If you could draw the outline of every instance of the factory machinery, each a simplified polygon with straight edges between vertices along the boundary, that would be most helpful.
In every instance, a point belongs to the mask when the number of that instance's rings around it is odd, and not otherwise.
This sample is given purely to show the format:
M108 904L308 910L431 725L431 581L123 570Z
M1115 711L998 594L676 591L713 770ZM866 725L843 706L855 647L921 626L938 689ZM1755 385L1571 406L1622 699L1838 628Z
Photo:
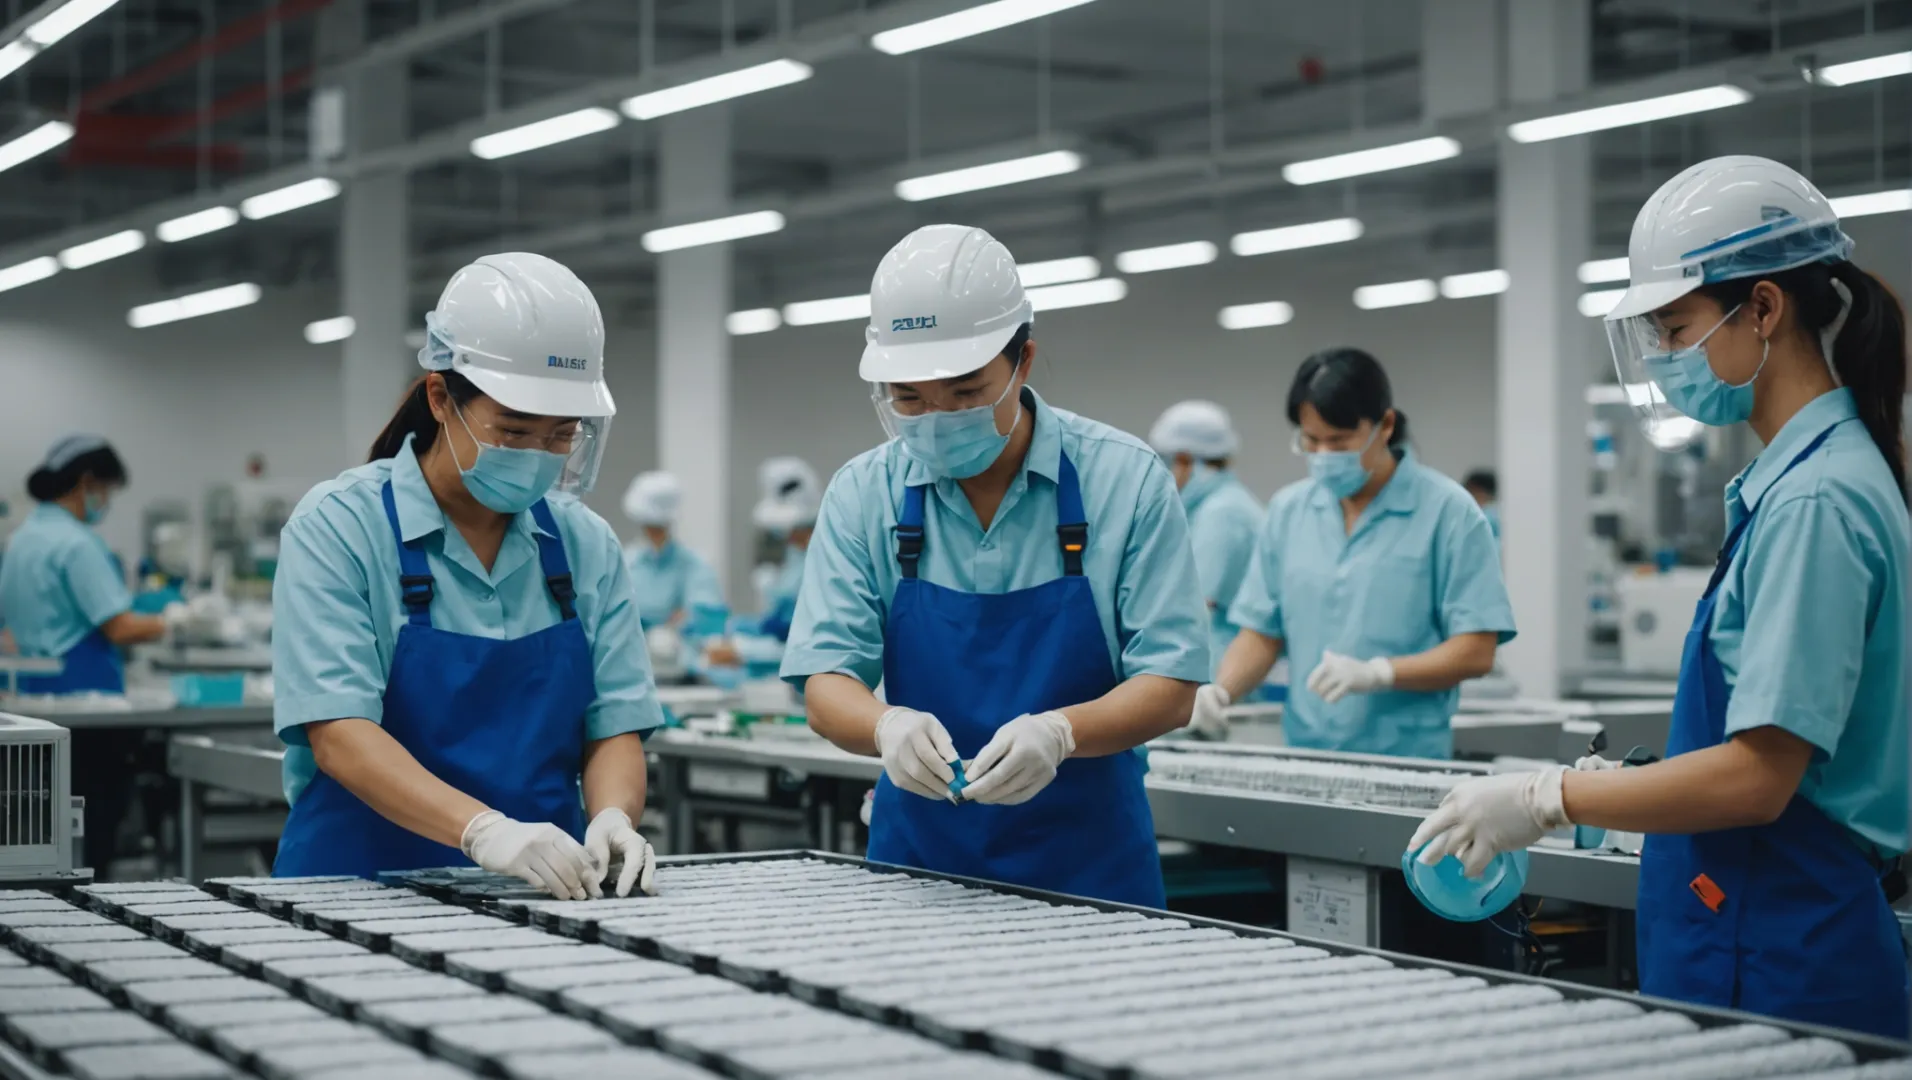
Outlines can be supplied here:
M559 903L477 870L418 871L391 885L348 878L145 883L0 893L1 1072L14 1077L183 1080L248 1075L274 1080L431 1080L480 1075L536 1080L582 1077L1034 1080L1059 1073L1094 1080L1251 1076L1485 1078L1912 1080L1905 1046L1337 945L1242 927L896 869L840 856L781 853L740 858L668 859L658 871L658 897Z

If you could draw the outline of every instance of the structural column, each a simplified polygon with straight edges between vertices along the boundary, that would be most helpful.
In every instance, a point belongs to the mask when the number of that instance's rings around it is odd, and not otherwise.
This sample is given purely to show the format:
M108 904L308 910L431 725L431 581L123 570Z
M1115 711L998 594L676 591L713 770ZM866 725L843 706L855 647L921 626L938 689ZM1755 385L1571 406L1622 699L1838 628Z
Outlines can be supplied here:
M342 348L342 379L344 448L350 462L362 461L371 442L389 418L405 386L417 373L415 350L405 347L404 338L420 315L411 309L409 249L408 176L402 169L358 175L345 183L341 199L340 266L342 313L355 319L355 331ZM345 150L357 156L405 141L408 91L406 63L402 60L382 65L364 65L351 69L337 87L345 94ZM349 50L364 39L364 2L350 2L329 8L320 27L328 48L334 41Z
M1504 567L1520 636L1502 651L1502 665L1526 696L1560 697L1566 677L1583 668L1586 654L1589 451L1585 393L1604 345L1597 322L1578 314L1576 267L1589 256L1592 213L1591 143L1584 137L1521 145L1500 135L1498 231L1501 266L1510 274L1510 289L1499 298L1497 445ZM1506 87L1510 105L1535 106L1584 90L1588 82L1590 14L1588 0L1505 4Z
M731 263L728 245L717 244L666 253L658 257L657 438L661 468L676 475L682 484L683 499L676 533L682 541L723 569L734 565L726 526L730 481L730 352L725 320L731 303ZM659 124L659 196L662 219L674 224L726 214L730 195L730 117L726 106L716 105L666 117Z

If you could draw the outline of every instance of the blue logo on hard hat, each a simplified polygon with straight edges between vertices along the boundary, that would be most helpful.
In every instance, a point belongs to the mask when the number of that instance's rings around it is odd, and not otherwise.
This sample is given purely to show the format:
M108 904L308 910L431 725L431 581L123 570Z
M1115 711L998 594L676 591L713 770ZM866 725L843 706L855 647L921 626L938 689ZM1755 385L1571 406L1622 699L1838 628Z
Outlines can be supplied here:
M937 317L932 315L898 318L892 319L892 332L900 332L913 330L934 329L937 325Z
M547 366L565 368L575 370L586 370L588 366L588 361L582 358L563 357L552 355L548 357Z

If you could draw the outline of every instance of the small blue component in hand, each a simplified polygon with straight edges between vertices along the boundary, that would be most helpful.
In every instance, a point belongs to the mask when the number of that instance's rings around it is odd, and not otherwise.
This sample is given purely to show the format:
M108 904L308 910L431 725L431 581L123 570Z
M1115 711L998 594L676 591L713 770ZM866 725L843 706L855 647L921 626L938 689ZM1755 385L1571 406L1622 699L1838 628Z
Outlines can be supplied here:
M962 761L958 759L949 763L954 773L954 778L949 784L949 796L952 802L962 802L962 794L968 783L966 778Z

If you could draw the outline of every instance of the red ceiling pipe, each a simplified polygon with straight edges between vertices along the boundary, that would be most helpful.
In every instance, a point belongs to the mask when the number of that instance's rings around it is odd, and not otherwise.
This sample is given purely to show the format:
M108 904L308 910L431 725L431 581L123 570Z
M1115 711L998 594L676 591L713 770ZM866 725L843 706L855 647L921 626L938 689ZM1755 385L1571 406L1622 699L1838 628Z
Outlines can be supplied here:
M282 0L265 10L230 23L213 34L94 89L82 96L76 112L82 115L100 110L127 97L158 85L202 62L261 36L275 23L291 21L325 8L332 0Z

